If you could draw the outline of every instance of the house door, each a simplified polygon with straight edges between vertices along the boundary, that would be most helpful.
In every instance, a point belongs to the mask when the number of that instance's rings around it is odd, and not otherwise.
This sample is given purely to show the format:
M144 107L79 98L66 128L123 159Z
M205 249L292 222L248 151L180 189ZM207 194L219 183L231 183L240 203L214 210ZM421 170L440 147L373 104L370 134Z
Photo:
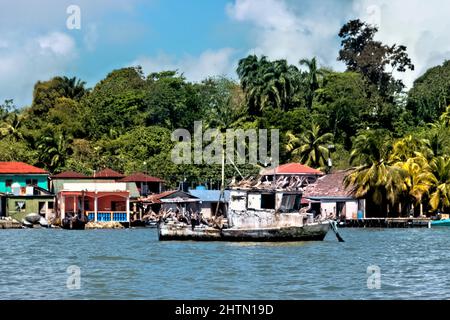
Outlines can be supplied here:
M39 210L39 214L44 217L46 216L46 202L39 202L38 204Z
M345 213L346 215L345 208L345 202L337 202L336 205L336 217L334 217L338 219L341 218L341 217L345 219Z

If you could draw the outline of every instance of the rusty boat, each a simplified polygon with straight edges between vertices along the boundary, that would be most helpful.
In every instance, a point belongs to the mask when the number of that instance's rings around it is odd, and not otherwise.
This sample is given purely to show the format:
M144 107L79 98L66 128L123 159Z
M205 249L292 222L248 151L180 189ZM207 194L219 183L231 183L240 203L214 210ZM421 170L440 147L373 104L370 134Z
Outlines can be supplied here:
M302 201L302 185L284 181L284 183L273 183L269 181L252 183L231 187L228 209L221 219L221 223L207 224L197 223L181 222L175 220L161 220L158 225L158 232L159 240L233 241L256 242L323 241L330 228L334 231L339 241L343 241L338 232L336 222L313 213L308 212L307 207Z

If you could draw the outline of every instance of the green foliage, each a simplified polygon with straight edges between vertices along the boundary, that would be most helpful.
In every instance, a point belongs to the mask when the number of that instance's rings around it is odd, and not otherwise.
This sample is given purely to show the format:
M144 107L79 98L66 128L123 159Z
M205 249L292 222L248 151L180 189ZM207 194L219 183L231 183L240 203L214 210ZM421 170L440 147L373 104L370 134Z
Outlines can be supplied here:
M75 77L60 76L35 83L32 105L19 110L10 99L0 105L0 161L23 161L41 166L55 173L65 170L72 170L88 174L106 167L127 173L142 171L163 178L169 187L175 187L181 181L219 186L221 165L175 165L170 158L174 143L170 135L174 129L183 128L193 132L194 121L203 121L203 128L276 129L280 130L280 158L282 162L297 161L326 170L328 157L332 159L334 169L355 169L347 180L358 196L365 196L378 205L406 203L410 206L427 204L433 210L450 209L447 175L450 145L450 61L430 69L415 82L408 95L402 94L403 83L393 77L393 71L403 72L414 68L404 46L389 46L374 40L378 29L356 19L345 24L340 31L342 46L338 59L347 64L347 72L338 72L320 67L316 58L299 60L299 66L305 66L304 71L282 59L271 61L267 57L251 55L240 60L237 69L239 82L223 77L212 77L196 83L188 81L176 71L155 72L145 76L140 66L113 70L91 90L85 87L85 82ZM261 168L253 165L238 165L243 176L256 175ZM227 180L238 174L232 165L225 166Z
M342 39L342 49L340 50L338 60L342 61L346 64L349 71L355 71L360 72L371 85L375 86L382 97L391 100L395 93L399 93L404 87L403 81L394 79L392 71L403 72L407 69L414 70L414 66L406 51L406 47L402 45L395 45L389 46L373 39L378 31L377 27L358 20L351 20L341 28L339 35Z
M407 108L410 110L414 118L415 123L423 124L429 122L436 121L450 103L450 60L447 60L440 66L433 67L426 71L422 76L415 80L413 88L409 91Z

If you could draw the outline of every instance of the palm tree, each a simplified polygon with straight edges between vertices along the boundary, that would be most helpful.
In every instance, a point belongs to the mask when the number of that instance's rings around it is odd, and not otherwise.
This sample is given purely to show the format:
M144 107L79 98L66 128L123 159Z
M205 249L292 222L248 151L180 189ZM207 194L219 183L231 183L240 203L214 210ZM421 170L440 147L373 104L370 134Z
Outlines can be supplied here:
M61 80L62 88L64 92L64 96L68 98L70 98L74 100L79 100L87 91L85 87L86 83L86 82L81 80L76 77L69 78L65 76L61 78Z
M50 135L43 136L40 140L38 144L38 150L40 150L40 161L52 172L57 172L64 168L66 161L67 157L70 155L72 150L70 146L71 138L66 136L64 133L58 132Z
M300 65L305 65L308 69L307 76L305 80L308 90L306 95L307 103L307 108L311 110L312 106L315 92L320 87L319 82L319 76L323 76L323 72L317 68L317 61L315 57L310 60L308 59L301 59L299 62Z
M13 138L12 139L16 141L23 140L23 136L20 129L21 129L23 117L22 115L17 113L18 112L12 112L3 118L1 123L0 124L0 136L3 137L9 136Z
M418 138L412 135L407 135L407 136L398 140L394 143L392 151L390 157L390 162L404 162L411 158L414 158L418 156L422 156L427 159L431 159L433 155L433 152L431 148L430 142L428 139Z
M434 158L430 165L433 176L433 185L431 190L430 201L431 208L434 210L444 210L450 208L450 157L446 156L440 156L435 158Z
M403 181L404 174L400 167L392 166L387 159L389 149L387 144L383 142L383 140L375 131L369 131L361 134L355 139L350 158L351 163L358 163L354 170L345 177L344 182L345 186L351 188L355 196L359 198L368 197L376 204L381 206L388 202L393 206L402 190L401 182Z
M251 55L246 58L240 60L238 65L237 72L246 97L249 113L253 115L257 115L267 107L279 108L285 110L289 107L291 99L298 88L299 80L299 71L295 66L289 65L286 60L268 61L264 55L259 60L255 55Z
M321 134L320 126L312 123L312 127L299 137L296 136L290 132L287 133L288 142L285 150L293 156L298 158L300 162L313 167L322 169L326 168L326 163L329 156L328 143L332 142L333 135L330 133Z
M427 158L420 154L417 154L417 157L409 158L405 161L396 163L394 165L402 170L403 174L403 179L401 182L401 188L402 194L398 195L408 206L412 205L416 207L420 205L421 207L424 195L427 195L435 180L435 178L431 171L431 168L427 159Z

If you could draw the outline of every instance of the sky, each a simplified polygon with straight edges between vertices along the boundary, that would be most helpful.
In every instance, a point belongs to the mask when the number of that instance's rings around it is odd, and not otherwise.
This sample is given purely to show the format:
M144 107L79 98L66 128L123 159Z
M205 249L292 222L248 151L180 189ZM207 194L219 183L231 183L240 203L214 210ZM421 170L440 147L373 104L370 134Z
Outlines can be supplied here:
M113 70L122 67L141 65L146 74L163 70L177 70L191 81L200 81L209 76L227 76L236 78L235 72L238 61L249 54L265 55L272 59L284 58L297 66L299 59L317 57L321 65L343 71L345 66L336 60L341 42L337 35L341 26L350 19L360 18L379 27L377 39L389 44L405 44L416 67L414 71L399 75L409 87L414 80L430 67L441 64L450 57L450 1L444 0L202 0L44 0L37 1L20 0L0 0L0 104L6 99L13 99L18 108L31 104L33 87L37 80L44 81L58 75L75 76L85 81L91 87ZM74 23L72 5L79 7L79 28L68 28L67 21Z

